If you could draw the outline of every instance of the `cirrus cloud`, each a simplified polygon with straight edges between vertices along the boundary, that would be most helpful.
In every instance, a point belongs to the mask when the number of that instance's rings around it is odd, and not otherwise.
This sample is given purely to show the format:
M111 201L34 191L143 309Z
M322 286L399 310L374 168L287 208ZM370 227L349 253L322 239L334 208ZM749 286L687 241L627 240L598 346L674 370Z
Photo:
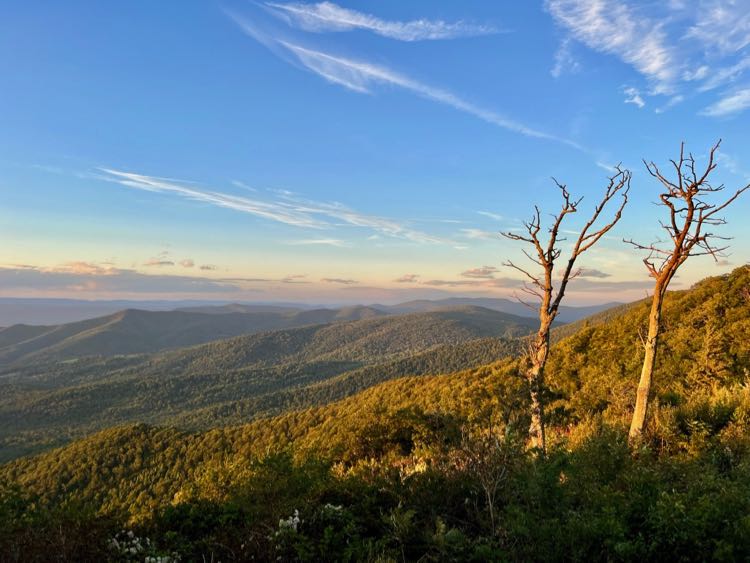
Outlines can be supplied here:
M440 20L421 19L409 21L388 21L372 15L339 6L332 2L325 1L313 4L299 2L291 3L280 3L270 2L265 5L276 15L282 18L288 23L306 31L317 32L337 32L357 30L365 30L388 38L410 42L415 41L449 39L498 33L497 29L488 25L471 24L461 21L451 23Z

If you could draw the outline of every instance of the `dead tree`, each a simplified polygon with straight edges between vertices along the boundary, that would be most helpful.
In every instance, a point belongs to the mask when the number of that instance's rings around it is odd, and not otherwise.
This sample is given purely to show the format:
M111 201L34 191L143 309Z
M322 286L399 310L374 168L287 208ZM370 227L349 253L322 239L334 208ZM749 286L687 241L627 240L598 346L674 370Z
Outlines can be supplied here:
M557 315L569 281L580 275L581 269L574 269L577 258L597 243L619 220L627 202L631 176L631 172L617 165L615 174L611 176L603 196L590 218L578 235L560 277L555 278L555 268L562 253L559 243L567 239L560 237L562 224L567 216L576 212L583 198L573 200L566 186L553 179L560 191L563 199L562 209L553 217L546 241L540 235L542 228L540 209L537 205L532 219L524 224L526 234L519 234L511 232L501 233L508 239L524 242L532 246L531 251L522 250L526 257L541 268L541 272L532 272L509 261L504 264L521 272L528 279L522 290L539 300L539 305L528 305L538 310L539 328L529 341L528 358L529 362L525 375L530 388L531 414L530 434L532 445L544 453L546 448L544 409L542 394L544 386L544 370L549 354L551 327ZM611 221L604 226L594 227L605 207L619 193L622 199Z
M650 275L655 281L649 318L648 334L644 342L644 360L637 390L635 407L629 433L631 443L641 436L646 418L648 400L651 387L660 332L663 300L669 285L679 268L690 256L709 255L718 261L728 247L715 242L729 240L706 230L727 223L717 215L749 188L750 184L736 191L730 198L719 204L707 202L705 197L724 189L724 185L712 186L708 178L717 165L715 159L721 140L710 151L706 167L700 174L696 167L696 162L692 154L685 155L682 142L678 161L670 160L675 176L672 180L668 179L653 162L644 162L648 172L661 183L663 190L659 195L659 204L664 207L668 217L666 222L660 220L660 226L668 234L668 239L645 245L629 240L624 241L648 253L643 261Z

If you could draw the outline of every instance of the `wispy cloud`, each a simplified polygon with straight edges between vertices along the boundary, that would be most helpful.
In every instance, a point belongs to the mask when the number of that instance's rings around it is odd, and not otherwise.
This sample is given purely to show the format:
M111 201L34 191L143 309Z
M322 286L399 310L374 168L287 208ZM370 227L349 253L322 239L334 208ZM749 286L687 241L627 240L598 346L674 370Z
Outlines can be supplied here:
M294 245L319 245L328 246L343 247L348 246L346 242L340 239L331 239L333 238L322 239L306 239L291 241L289 241L285 244Z
M670 98L667 103L662 105L662 106L655 109L655 113L659 114L664 112L668 109L673 107L681 103L685 100L685 96L681 95L675 95Z
M430 86L383 66L328 53L318 49L309 48L287 40L273 38L245 19L235 15L230 15L244 32L267 47L273 52L286 60L288 54L293 57L292 61L300 64L305 68L330 82L359 93L371 93L374 87L383 85L399 87L425 98L453 108L478 118L488 123L525 136L559 142L580 150L585 150L582 146L571 140L533 128L521 122L467 101L447 90Z
M616 57L639 73L651 88L626 91L626 102L642 107L646 104L647 96L670 95L670 101L656 105L655 113L662 113L681 102L691 93L702 94L735 82L750 72L750 56L746 53L750 43L750 3L745 0L704 0L639 3L631 0L546 0L546 8L557 24L564 29L567 35L595 51ZM566 55L564 42L556 55L555 69L562 69L560 63ZM724 112L718 104L716 113L710 109L703 114L714 116L728 115L736 111Z
M652 285L648 280L626 281L603 281L596 279L580 277L572 281L569 289L570 293L608 293L614 296L620 292L650 289ZM450 280L436 279L423 282L423 285L438 287L449 287L483 289L520 289L523 285L523 280L502 277L504 278Z
M184 259L179 262L179 265L185 268L192 268L196 265L195 264L194 260L190 259Z
M706 79L697 89L701 92L705 92L733 82L743 75L744 72L750 69L750 56L746 56L734 64L724 67L719 68L707 73L702 77ZM709 67L700 67L704 69Z
M477 211L478 214L485 216L497 221L503 221L504 217L501 215L493 212L485 211Z
M464 287L487 288L516 288L523 284L520 280L508 278L491 278L483 279L478 279L449 280L437 279L427 280L422 284L435 287Z
M597 278L602 279L611 277L611 274L595 269L585 268L581 270L579 275L582 277L593 278Z
M596 161L595 164L598 167L608 172L608 173L612 173L616 171L616 166L613 164L607 162L601 161Z
M232 180L231 183L232 185L241 189L255 193L259 192L258 191L257 189L250 186L241 181L237 180Z
M404 41L436 40L475 36L497 33L497 29L491 26L467 23L462 21L452 22L423 19L408 21L388 21L375 16L339 6L333 2L307 3L280 3L270 2L266 4L273 13L284 18L288 23L306 31L317 32L338 32L356 30L366 30L388 38Z
M573 56L571 46L571 41L570 37L566 37L561 43L554 55L554 65L550 72L550 73L554 78L558 78L565 73L574 74L580 71L580 64L577 59Z
M110 265L104 265L96 263L81 261L75 261L71 262L67 262L51 270L45 270L59 273L63 272L73 274L95 275L99 276L106 275L115 275L119 270ZM26 270L38 269L31 265L15 265L15 267Z
M460 229L461 234L466 238L471 239L494 239L499 238L499 233L473 228Z
M724 53L736 52L750 45L750 7L746 0L702 0L695 11L701 15L687 32L687 37L699 40L713 51L717 50Z
M750 88L746 88L734 92L725 96L706 108L701 112L704 116L719 117L729 116L741 112L750 107Z
M351 285L359 283L355 280L351 279L335 278L322 278L321 281L327 283L339 284L346 285Z
M100 179L116 183L131 188L150 192L176 195L194 201L249 214L297 227L317 229L328 229L334 227L334 222L375 231L380 234L420 243L450 244L455 245L453 241L417 230L392 219L360 213L339 203L319 202L303 199L288 191L277 191L275 199L267 200L233 195L211 190L202 190L158 177L106 168L101 168ZM298 244L325 244L344 246L344 242L337 239L325 237L304 241L297 241Z
M304 274L295 274L291 275L287 275L279 281L286 284L305 284L312 283L304 278L308 277Z
M36 292L57 292L90 294L129 293L156 293L173 295L177 293L224 293L240 291L240 287L228 280L211 280L204 278L173 275L154 275L141 273L134 270L111 267L103 267L99 264L84 262L70 262L59 266L49 267L26 266L22 267L0 267L0 289L17 292L32 289Z
M293 207L271 202L265 202L254 199L211 191L204 191L178 184L174 181L152 176L106 168L99 169L107 175L101 179L113 181L125 186L145 191L174 194L191 200L247 213L295 226L314 228L323 228L326 224L312 217L307 213L301 212Z
M470 269L465 271L460 274L462 277L492 279L499 270L495 267L491 266L483 266L476 268Z
M421 277L417 274L406 274L394 280L397 283L415 283L417 282L419 277Z
M626 96L625 101L626 104L632 104L637 106L638 108L642 108L646 105L637 88L631 87L627 87L623 90Z
M670 92L678 75L679 62L660 23L652 20L618 0L547 0L546 7L555 20L561 25L574 37L592 49L615 56L631 66L650 81L656 91Z
M161 258L152 258L148 260L142 265L149 267L154 267L173 266L175 265L174 261Z

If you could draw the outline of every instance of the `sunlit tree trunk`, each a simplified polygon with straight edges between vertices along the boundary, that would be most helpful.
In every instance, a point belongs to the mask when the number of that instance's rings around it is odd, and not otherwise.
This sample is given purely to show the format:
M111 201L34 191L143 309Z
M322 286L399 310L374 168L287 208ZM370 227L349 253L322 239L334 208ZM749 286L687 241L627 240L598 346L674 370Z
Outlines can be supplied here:
M631 441L638 438L642 433L647 413L647 407L654 370L660 330L661 314L663 299L663 293L658 287L653 296L651 311L649 317L649 324L647 337L644 343L644 360L637 390L635 408L628 436Z
M532 446L546 453L546 442L544 416L544 410L542 394L544 387L544 370L549 353L549 323L544 323L532 345L530 356L531 365L527 371L526 375L530 391L530 411L531 419L529 431Z
M541 214L537 205L532 219L524 224L526 235L514 232L502 233L506 238L527 243L533 248L532 252L524 251L525 256L542 269L541 273L533 273L509 261L504 264L519 271L529 280L522 290L539 299L538 311L539 327L535 336L530 339L528 353L528 367L525 372L530 392L530 423L529 434L531 446L546 454L546 442L544 408L544 372L550 349L550 331L566 291L567 284L582 272L574 268L577 258L598 242L618 222L627 203L631 174L618 166L614 175L610 178L601 200L595 208L588 222L583 226L574 242L566 265L558 276L554 268L561 255L561 249L558 243L563 240L558 238L565 217L577 212L581 199L573 200L566 186L555 181L562 194L563 204L548 230L549 234L545 242L540 235L542 228ZM598 228L594 227L605 207L618 194L623 197L610 222Z
M666 290L679 268L690 256L707 255L718 261L727 247L715 243L727 239L712 232L711 227L724 225L727 221L717 214L726 208L744 192L750 189L750 184L739 189L722 203L710 203L706 198L724 189L724 185L714 186L707 179L717 165L715 157L720 141L710 151L705 171L699 172L692 154L684 155L684 144L681 145L679 159L670 161L675 173L675 179L668 179L653 162L645 163L648 172L661 183L664 189L659 195L660 204L667 209L667 220L660 221L660 226L669 236L663 240L647 245L628 240L636 249L647 251L648 255L643 261L650 275L655 281L647 339L644 344L645 351L643 365L636 396L636 403L629 433L629 442L636 443L642 434L647 413L647 406L653 377L659 337L662 306Z

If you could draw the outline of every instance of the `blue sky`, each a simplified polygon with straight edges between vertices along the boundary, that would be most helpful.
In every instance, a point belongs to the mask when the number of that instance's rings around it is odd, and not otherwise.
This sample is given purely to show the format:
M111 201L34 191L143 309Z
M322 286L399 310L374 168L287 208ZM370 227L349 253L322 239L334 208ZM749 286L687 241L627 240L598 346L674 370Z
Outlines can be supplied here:
M738 0L635 2L551 0L544 2L146 2L6 3L0 29L0 296L155 297L342 302L394 301L451 294L509 296L519 287L518 278L501 263L520 259L520 248L496 233L517 229L536 204L550 214L561 204L551 175L585 198L580 215L567 227L575 232L617 162L634 170L631 199L620 225L580 262L591 274L575 281L570 302L622 300L643 296L650 285L640 256L620 241L631 236L649 243L658 233L657 185L645 173L641 158L663 163L676 155L681 140L701 159L719 138L723 138L715 181L734 191L750 178L750 3ZM683 285L748 262L750 197L729 209L724 234L734 237L731 257L717 265L702 257L691 260L678 281Z

